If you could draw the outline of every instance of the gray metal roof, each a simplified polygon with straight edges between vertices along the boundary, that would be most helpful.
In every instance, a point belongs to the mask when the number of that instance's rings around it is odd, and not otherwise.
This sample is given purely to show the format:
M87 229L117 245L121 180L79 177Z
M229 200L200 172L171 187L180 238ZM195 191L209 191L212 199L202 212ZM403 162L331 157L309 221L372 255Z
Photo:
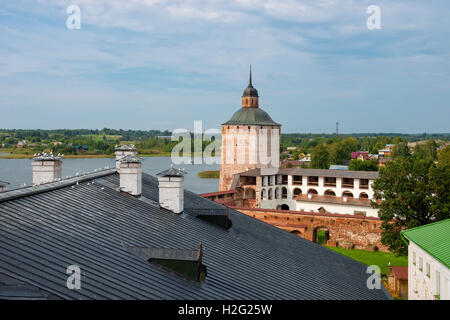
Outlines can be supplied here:
M367 179L373 180L379 177L379 173L376 171L359 171L323 169L296 168L295 168L259 168L240 173L240 176L255 176L280 174L287 175L311 176L332 177L350 178Z
M381 290L369 290L366 285L367 277L365 265L282 230L230 209L229 216L233 226L227 230L188 214L195 209L224 210L223 206L185 190L185 214L177 215L155 205L158 200L158 180L154 177L143 174L143 200L119 191L119 174L107 171L80 178L78 186L72 181L45 185L27 193L23 190L6 192L0 198L0 297L12 299L11 284L16 286L15 297L24 298L33 293L36 298L59 299L384 299L391 298L383 286ZM127 250L127 246L197 250L200 241L203 245L203 264L209 269L205 281L200 283L190 281L167 271ZM71 290L66 287L67 276L66 267L76 264L81 268L81 290ZM1 281L7 277L11 282ZM25 286L20 292L20 283Z
M241 108L234 113L231 119L222 125L260 125L277 126L281 126L281 125L273 121L269 114L260 108L254 107L245 107Z

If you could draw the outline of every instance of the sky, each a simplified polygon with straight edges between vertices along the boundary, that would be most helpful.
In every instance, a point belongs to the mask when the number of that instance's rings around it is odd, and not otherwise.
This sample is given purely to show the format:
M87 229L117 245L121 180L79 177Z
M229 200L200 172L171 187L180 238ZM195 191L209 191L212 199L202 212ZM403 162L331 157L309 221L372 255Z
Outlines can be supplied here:
M281 123L283 133L333 133L338 120L340 133L446 133L450 132L450 2L446 0L213 0L202 1L192 0L32 0L0 1L0 128L27 128L31 129L82 128L149 129L172 130L179 128L193 129L195 120L203 120L203 129L218 128L240 108L242 93L248 83L249 64L253 70L253 86L258 89L261 108L270 114L274 121ZM72 3L80 7L81 29L67 29L66 22L70 15L66 10ZM370 15L366 11L371 4L380 7L381 29L368 30L366 23Z

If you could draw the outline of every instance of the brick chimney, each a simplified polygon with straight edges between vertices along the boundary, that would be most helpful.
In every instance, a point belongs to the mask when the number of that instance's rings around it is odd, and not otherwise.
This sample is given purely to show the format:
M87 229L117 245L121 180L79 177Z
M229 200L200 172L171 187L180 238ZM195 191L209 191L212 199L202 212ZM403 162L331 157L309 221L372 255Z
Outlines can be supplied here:
M115 148L115 153L116 169L119 170L120 168L120 160L126 156L131 155L129 156L136 157L136 149L134 145L132 144L130 145L120 145L122 146L116 145Z
M157 174L158 178L159 186L159 202L160 206L169 210L177 214L183 212L184 208L184 177L185 171L173 168L164 171Z
M139 196L142 192L142 175L141 160L135 156L129 154L119 160L119 164L120 186L121 191L126 192L134 196Z
M33 159L32 166L32 182L33 186L35 185L42 184L55 181L61 179L62 165L62 161L63 155L58 154L57 156L54 156L52 152L48 154L44 152L41 154L35 154Z

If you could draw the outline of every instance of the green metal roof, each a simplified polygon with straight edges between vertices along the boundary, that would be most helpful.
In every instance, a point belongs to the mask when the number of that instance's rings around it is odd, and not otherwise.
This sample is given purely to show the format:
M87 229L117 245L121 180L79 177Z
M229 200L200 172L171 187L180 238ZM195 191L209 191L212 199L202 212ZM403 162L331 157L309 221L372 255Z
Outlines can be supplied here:
M402 231L401 234L409 240L413 242L442 263L450 269L450 219L441 221Z
M261 109L256 107L243 107L234 113L231 119L222 125L264 125L281 126L272 120L268 113Z

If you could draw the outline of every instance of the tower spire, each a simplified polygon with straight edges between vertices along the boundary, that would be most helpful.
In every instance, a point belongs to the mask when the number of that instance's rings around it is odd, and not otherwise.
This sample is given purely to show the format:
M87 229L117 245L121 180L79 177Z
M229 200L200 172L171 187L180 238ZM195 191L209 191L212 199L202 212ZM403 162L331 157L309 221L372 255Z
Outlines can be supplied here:
M252 82L252 67L250 63L249 81L248 86L244 91L242 98L242 107L249 107L258 108L259 105L258 100L258 91L253 87Z

